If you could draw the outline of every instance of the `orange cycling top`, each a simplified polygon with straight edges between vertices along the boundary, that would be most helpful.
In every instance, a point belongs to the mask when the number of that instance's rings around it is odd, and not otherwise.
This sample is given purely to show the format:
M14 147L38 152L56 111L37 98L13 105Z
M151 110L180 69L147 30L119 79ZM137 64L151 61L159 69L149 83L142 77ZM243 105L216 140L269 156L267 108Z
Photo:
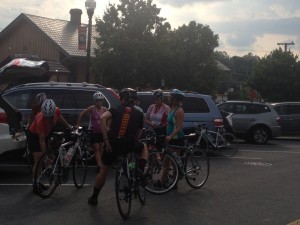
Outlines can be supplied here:
M61 114L60 110L57 106L56 109L53 120L53 123L50 123L47 119L43 114L44 113L40 112L36 115L34 122L31 125L29 129L30 132L37 134L44 134L44 136L48 136L53 128L57 122L57 121Z

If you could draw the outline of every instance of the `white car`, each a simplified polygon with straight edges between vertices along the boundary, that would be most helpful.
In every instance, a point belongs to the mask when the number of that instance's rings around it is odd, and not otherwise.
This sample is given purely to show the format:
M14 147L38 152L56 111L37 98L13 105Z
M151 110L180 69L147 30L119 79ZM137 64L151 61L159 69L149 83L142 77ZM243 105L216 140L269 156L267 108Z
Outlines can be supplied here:
M0 121L0 155L1 155L6 152L13 150L24 149L26 146L26 137L24 133L25 132L17 132L14 134L10 133L10 129L8 123L5 123L5 121ZM5 115L4 113L5 113L3 109L1 107L0 110L0 114Z
M22 84L29 82L39 82L49 80L49 65L44 61L33 60L25 58L15 58L2 67L0 69L0 80L1 88L6 89L12 88L12 87L17 85ZM8 152L12 150L24 149L26 146L26 137L22 129L22 114L2 97L3 91L0 95L0 156L4 153Z

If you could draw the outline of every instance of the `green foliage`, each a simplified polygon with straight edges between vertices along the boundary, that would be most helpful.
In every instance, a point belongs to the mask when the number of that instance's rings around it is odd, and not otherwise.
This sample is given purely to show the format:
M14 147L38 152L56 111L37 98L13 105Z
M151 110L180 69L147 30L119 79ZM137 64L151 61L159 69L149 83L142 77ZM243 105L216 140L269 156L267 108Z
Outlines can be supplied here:
M261 59L260 62L255 65L251 76L249 80L249 84L257 90L261 94L262 98L268 101L300 101L300 65L298 61L298 57L289 51L283 53L282 49L278 49L273 51L268 55Z
M96 28L100 35L96 40L98 47L95 51L96 57L93 63L94 70L97 71L99 82L106 86L117 88L127 87L142 88L150 84L152 88L161 87L161 81L164 80L166 88L176 87L177 88L198 91L209 94L216 90L216 85L219 74L213 55L214 48L218 46L218 35L213 34L210 28L201 24L191 21L188 26L184 25L172 31L169 23L165 22L165 18L159 17L160 9L150 0L120 0L120 5L109 4L102 19L97 18L96 23Z

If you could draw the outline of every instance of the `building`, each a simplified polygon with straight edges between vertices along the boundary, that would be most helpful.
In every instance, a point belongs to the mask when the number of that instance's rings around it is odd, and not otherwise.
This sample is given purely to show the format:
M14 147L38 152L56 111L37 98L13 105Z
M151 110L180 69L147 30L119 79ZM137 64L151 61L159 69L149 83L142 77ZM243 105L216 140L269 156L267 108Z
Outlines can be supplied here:
M86 50L78 50L78 26L88 26L81 23L82 9L70 9L70 21L49 18L26 14L22 13L5 28L0 33L0 62L7 60L16 55L25 55L27 54L36 56L43 60L47 61L50 67L51 80L57 81L80 82L84 82L85 80L87 54ZM96 45L94 38L96 36L95 27L92 27L91 56L92 58L94 55L94 49ZM95 82L95 74L91 70L90 77L90 81L91 83Z

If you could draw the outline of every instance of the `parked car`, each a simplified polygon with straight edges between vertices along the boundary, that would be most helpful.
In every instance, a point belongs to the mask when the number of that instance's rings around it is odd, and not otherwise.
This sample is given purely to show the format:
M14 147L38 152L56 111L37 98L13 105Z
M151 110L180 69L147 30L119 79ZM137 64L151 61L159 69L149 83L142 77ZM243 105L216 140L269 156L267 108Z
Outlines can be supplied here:
M0 113L2 120L1 118L0 125L0 156L5 153L14 150L24 149L26 146L26 138L24 132L22 132L21 121L21 117L19 112L2 98L1 94L0 96Z
M280 136L281 134L280 118L276 111L268 104L256 102L244 101L228 101L223 103L217 104L218 109L226 112L233 113L232 118L232 125L235 132L237 136L258 144L263 144L267 143L269 139Z
M33 101L36 95L41 92L45 92L48 98L52 98L60 109L63 115L71 125L75 125L78 116L81 111L93 104L93 94L99 90L105 97L104 106L109 107L120 104L117 94L111 88L106 88L101 85L82 83L45 82L50 79L49 72L49 67L47 62L23 58L18 58L11 61L0 68L0 88L2 89L0 101L0 106L6 113L0 112L1 119L4 123L0 123L0 154L12 150L23 148L26 146L26 139L22 138L18 135L21 130L21 124L27 124L31 110ZM89 118L84 118L82 125L88 125ZM17 136L12 134L17 131ZM57 127L58 131L63 127ZM8 123L5 123L6 119Z
M282 135L300 135L300 102L281 102L277 103L273 103L271 104L278 114L279 114L281 122L281 131Z
M184 123L184 129L185 133L193 132L195 123L205 123L208 129L215 130L215 127L218 126L223 125L223 120L221 115L218 109L212 99L211 96L207 95L200 94L198 93L184 92L183 108L185 112ZM140 101L140 106L143 110L145 114L149 106L154 103L152 97L153 91L146 91L144 92L138 92L138 97ZM169 104L167 97L169 94L168 90L164 92L164 97L163 101L167 104Z
M75 125L80 112L89 106L94 104L93 98L93 94L99 91L105 96L105 100L103 102L103 106L109 108L116 105L120 104L116 93L111 89L95 84L79 83L55 82L51 82L30 83L19 85L7 90L2 94L4 99L7 101L21 112L23 116L23 122L25 125L28 121L31 112L32 102L37 94L41 92L45 93L47 97L53 99L56 104L61 110L62 114L65 118L71 125ZM89 118L87 117L82 120L82 125L88 125Z

